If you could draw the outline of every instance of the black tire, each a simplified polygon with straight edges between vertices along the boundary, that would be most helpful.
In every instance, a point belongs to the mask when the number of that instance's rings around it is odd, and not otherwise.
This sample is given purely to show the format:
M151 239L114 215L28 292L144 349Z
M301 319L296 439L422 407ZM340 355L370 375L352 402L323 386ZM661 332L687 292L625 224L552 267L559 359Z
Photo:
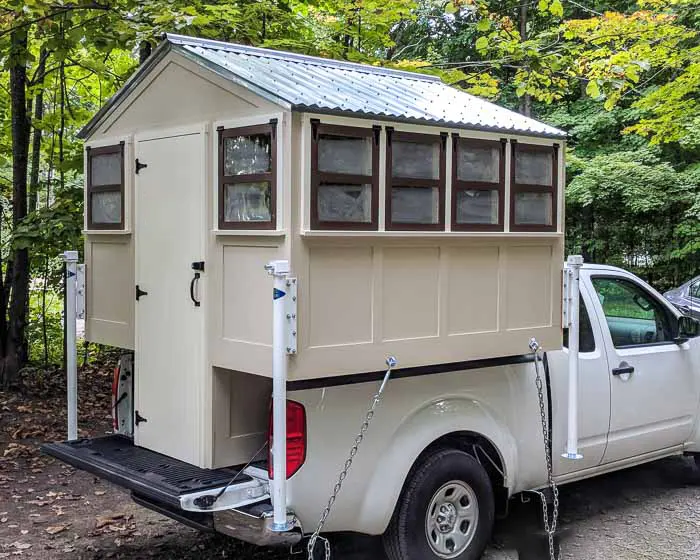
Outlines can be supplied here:
M470 488L475 496L478 508L476 519L476 526L465 549L456 556L450 556L454 560L479 560L489 541L492 533L495 511L493 489L488 475L476 459L464 452L454 449L445 449L434 453L424 458L411 473L405 484L389 526L383 537L384 547L389 560L441 560L445 557L438 555L429 541L426 519L429 506L440 489L454 481L460 482Z

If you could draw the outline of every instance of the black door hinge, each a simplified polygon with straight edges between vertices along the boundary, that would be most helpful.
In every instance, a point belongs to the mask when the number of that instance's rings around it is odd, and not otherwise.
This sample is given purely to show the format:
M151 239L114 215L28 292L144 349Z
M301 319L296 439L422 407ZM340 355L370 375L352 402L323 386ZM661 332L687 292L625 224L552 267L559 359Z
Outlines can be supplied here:
M138 158L136 158L135 163L135 173L138 174L139 174L140 170L144 168L148 167L148 165L144 163L141 163Z
M135 412L135 423L137 427L141 422L147 422L147 419L143 417L140 415L138 410L136 411Z
M139 285L136 285L136 298L137 302L142 296L148 295L148 292L140 289Z

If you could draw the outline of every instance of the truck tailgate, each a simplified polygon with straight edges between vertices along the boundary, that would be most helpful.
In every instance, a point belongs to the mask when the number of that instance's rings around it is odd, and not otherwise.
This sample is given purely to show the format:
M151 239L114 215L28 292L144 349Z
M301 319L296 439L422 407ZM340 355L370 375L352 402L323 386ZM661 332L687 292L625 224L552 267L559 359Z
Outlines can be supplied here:
M46 444L41 447L42 452L78 468L110 481L135 493L168 505L179 507L181 495L225 486L237 474L237 470L228 468L211 470L198 467L134 445L131 439L120 435L112 435L98 438ZM249 476L242 473L235 479L239 483L252 480Z

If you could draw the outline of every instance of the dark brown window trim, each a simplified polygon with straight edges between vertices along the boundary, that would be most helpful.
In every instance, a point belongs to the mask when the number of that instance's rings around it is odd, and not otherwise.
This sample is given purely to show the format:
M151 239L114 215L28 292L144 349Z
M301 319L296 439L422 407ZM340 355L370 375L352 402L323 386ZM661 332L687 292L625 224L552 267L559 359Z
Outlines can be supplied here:
M115 145L100 147L87 147L87 194L86 198L87 230L123 230L125 226L125 221L124 156L124 142ZM117 185L106 185L92 186L92 157L107 154L120 154L121 158L121 183ZM119 192L121 201L121 221L118 223L94 223L92 219L92 194L101 192Z
M221 127L217 129L219 134L218 153L218 227L221 230L276 230L277 202L277 139L276 135L277 129L277 120L273 119L267 124L225 129ZM269 172L252 174L230 176L224 175L224 147L226 138L261 134L270 134L270 150L271 164ZM231 184L248 183L252 182L270 182L270 221L247 221L233 222L225 220L225 186Z
M519 143L511 139L511 164L510 168L511 188L510 207L509 211L510 217L510 230L516 232L556 232L558 228L558 162L559 144L554 144L550 146ZM515 181L516 174L516 151L542 152L551 154L552 160L552 186L541 185L519 184ZM517 193L552 193L552 224L548 226L536 224L519 225L515 224L515 202Z
M452 183L451 220L451 231L504 231L505 197L505 152L507 143L505 139L499 140L485 140L460 137L458 133L453 133ZM460 146L473 146L477 147L496 146L499 150L499 183L465 181L458 178L458 155ZM463 224L457 223L457 193L463 190L488 190L497 191L499 199L498 214L498 222L494 224Z
M396 131L391 127L386 127L387 140L386 151L386 179L385 202L385 230L390 231L425 230L430 231L444 231L445 225L446 148L447 132L439 135ZM438 179L424 179L393 177L392 168L392 141L404 141L417 143L434 144L439 142L440 154ZM392 187L429 187L438 189L438 222L429 224L393 222L391 218L392 206Z
M378 198L379 176L379 137L381 127L376 126L369 128L322 124L318 119L312 119L311 168L310 224L312 230L361 230L376 231L378 227ZM372 176L321 172L318 168L318 142L321 134L372 139ZM356 185L371 184L371 205L370 222L320 221L318 214L318 189L324 183L340 183Z

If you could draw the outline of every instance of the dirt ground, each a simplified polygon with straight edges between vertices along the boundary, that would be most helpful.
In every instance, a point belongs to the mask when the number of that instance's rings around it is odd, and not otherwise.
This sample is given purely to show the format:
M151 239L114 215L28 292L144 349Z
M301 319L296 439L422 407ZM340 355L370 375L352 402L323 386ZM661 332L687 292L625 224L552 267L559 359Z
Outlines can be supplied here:
M73 469L38 453L38 446L42 441L63 439L65 427L61 374L46 372L34 375L21 394L0 393L0 558L17 558L21 560L68 559L215 558L244 560L306 558L283 550L257 549L220 537L200 534L132 503L127 493L95 477ZM561 488L561 558L579 560L680 560L700 558L700 475L689 458L672 458ZM483 559L488 560L545 560L544 538L538 524L539 504L513 502L510 517L497 523L493 542ZM81 372L80 419L86 436L109 431L109 367L92 367ZM333 539L335 560L383 559L378 539L337 536Z

